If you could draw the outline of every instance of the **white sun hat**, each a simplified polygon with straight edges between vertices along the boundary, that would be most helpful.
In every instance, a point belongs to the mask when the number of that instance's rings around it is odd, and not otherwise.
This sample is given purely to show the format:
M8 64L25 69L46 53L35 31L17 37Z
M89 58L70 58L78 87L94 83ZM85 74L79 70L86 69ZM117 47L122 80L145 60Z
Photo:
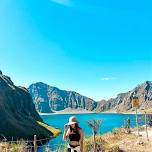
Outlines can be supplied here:
M78 121L77 121L75 116L71 116L69 119L69 123L68 121L67 125L70 125L78 123Z

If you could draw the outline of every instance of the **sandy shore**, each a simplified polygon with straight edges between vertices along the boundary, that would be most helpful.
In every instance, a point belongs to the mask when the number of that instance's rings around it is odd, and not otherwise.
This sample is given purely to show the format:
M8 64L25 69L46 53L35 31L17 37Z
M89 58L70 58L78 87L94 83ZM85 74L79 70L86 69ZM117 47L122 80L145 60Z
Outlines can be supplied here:
M81 109L76 109L69 108L59 111L54 111L51 113L40 113L39 111L39 115L50 115L65 114L85 114L89 113L87 114L94 113L98 113L98 112L85 110L80 108ZM127 112L119 112L119 113L113 110L114 111L110 110L112 111L99 112L99 115L100 113L103 114L135 114L135 111ZM144 114L144 112L140 111L138 111L138 114Z
M63 114L84 114L91 113L95 113L95 112L82 109L76 109L69 108L59 111L53 111L53 113L40 113L39 111L39 115L50 115Z
M100 113L107 113L111 114L109 113L120 114L134 114L132 115L136 114L136 112L134 111L122 112L110 111L107 111L103 112ZM145 112L143 111L138 111L137 113L140 114L145 114ZM148 114L152 114L152 113L146 113Z

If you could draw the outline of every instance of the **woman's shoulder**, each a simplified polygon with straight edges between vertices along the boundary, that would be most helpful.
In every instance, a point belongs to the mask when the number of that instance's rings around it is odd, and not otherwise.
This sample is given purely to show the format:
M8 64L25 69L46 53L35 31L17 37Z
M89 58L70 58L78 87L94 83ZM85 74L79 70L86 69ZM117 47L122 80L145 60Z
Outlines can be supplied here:
M78 130L78 131L83 132L83 129L79 127Z
M82 128L80 127L77 128L80 130L82 130Z

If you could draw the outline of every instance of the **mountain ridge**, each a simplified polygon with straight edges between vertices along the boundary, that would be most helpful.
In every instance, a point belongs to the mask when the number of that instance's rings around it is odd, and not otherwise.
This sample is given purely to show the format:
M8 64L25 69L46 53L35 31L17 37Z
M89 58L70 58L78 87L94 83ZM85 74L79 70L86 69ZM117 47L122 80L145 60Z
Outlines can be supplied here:
M8 140L12 140L12 138L15 140L23 139L28 140L26 139L33 140L33 136L36 135L38 139L53 137L53 133L38 123L39 122L43 123L43 121L35 109L35 105L34 104L31 96L28 91L25 87L19 87L14 85L14 84L8 76L2 74L2 71L0 71L0 123L1 121L0 130L0 139L3 139L4 137Z
M152 107L152 81L146 81L143 83L138 85L133 89L130 91L123 93L119 93L116 98L111 98L111 99L107 101L106 105L110 106L105 110L112 110L118 112L125 112L130 111L130 112L134 110L134 108L132 106L132 100L133 96L137 96L138 97L140 102L140 106L139 110L144 110L148 109Z
M42 82L38 82L30 85L28 89L31 94L38 111L40 111L40 107L44 107L42 111L40 112L46 112L45 108L48 108L47 111L48 112L63 110L66 108L76 108L74 109L80 108L84 108L85 110L102 112L104 111L113 110L117 112L121 112L132 111L133 109L131 102L133 95L137 95L141 101L143 101L140 108L144 108L146 102L149 101L148 104L152 107L151 95L148 93L152 91L152 81L146 81L143 83L138 85L133 89L130 91L124 93L120 93L115 97L117 98L111 98L108 100L96 101L92 99L82 95L81 94L74 91L70 91L62 90L56 87L51 86ZM144 99L142 95L144 91ZM43 89L45 89L45 93L44 91ZM149 107L145 107L146 109Z

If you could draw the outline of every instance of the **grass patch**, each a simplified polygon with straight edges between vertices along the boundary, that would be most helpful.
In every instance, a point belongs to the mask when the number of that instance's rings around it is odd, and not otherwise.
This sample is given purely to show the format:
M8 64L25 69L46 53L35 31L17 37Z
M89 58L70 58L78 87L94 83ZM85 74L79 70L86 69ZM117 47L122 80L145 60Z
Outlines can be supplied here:
M0 143L0 152L27 152L28 148L27 150L27 146L25 142L23 141L17 141L17 143L13 143L3 142Z
M127 131L125 129L121 128L119 129L115 129L111 132L107 133L103 135L98 135L96 136L96 140L97 152L101 152L99 151L106 152L142 152L152 152L152 140L151 138L148 142L147 139L144 137L137 137L135 134L131 133L127 133ZM92 137L88 137L90 138L85 138L84 145L85 152L93 151L92 150L93 148L93 144ZM137 129L132 129L132 131L135 131Z
M55 137L59 135L61 132L62 131L58 128L55 128L44 123L37 121L39 125L40 125L53 133L53 136L50 137Z

